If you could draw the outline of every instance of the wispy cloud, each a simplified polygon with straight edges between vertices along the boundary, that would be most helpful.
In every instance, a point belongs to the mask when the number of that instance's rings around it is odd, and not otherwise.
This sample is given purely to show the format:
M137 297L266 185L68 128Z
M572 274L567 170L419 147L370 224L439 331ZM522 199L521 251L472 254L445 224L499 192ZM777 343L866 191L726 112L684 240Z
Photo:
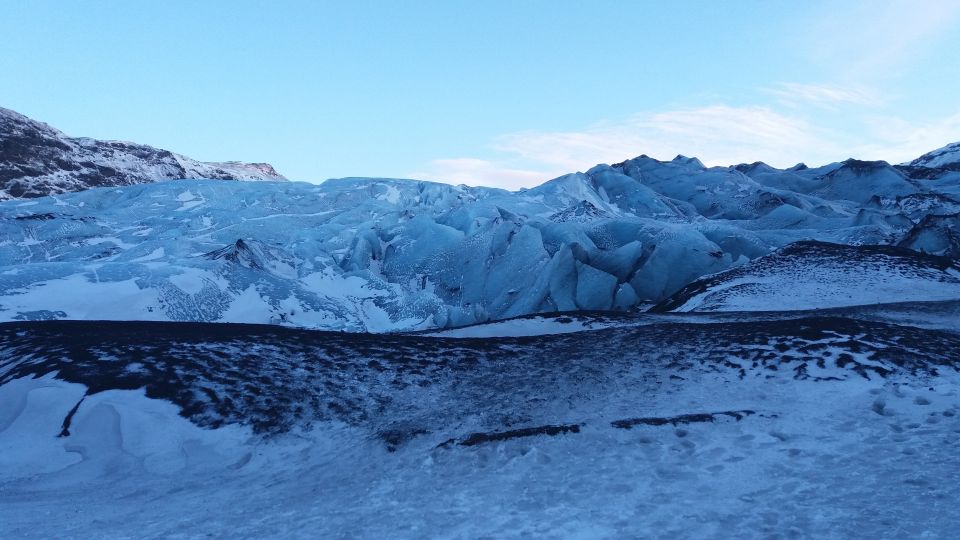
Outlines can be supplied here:
M934 121L922 122L913 122L894 116L873 116L866 119L867 127L872 139L853 148L854 155L869 159L882 159L894 163L909 161L927 152L953 142L960 140L960 108L951 113Z
M899 75L900 71L914 63L917 58L930 52L940 39L955 31L960 18L960 3L955 0L928 0L920 2L913 0L869 0L860 2L826 3L827 13L819 14L808 28L806 47L826 64L839 71L834 75L850 80L870 80Z
M768 92L779 98L781 103L795 107L810 104L832 109L848 105L871 106L880 106L886 101L880 97L877 92L863 87L847 87L831 84L780 83L768 89Z
M500 156L494 159L459 158L433 160L424 170L411 174L416 177L439 179L446 182L509 188L531 187L561 174L586 169L598 163L614 163L644 153L662 159L670 159L679 154L698 156L706 165L721 165L764 159L776 164L793 164L795 156L816 149L819 154L823 151L817 131L801 118L788 116L765 107L734 107L725 105L638 114L619 122L601 122L576 131L528 131L502 135L491 144Z
M663 159L669 159L678 154L695 155L708 164L726 164L755 159L760 155L778 161L791 159L790 145L801 145L808 148L816 144L817 138L812 127L803 119L783 114L766 107L757 106L737 107L725 105L707 106L635 115L624 121L598 124L581 131L563 132L527 132L501 136L496 145L498 149L521 156L526 159L574 170L597 163L619 161L642 152Z

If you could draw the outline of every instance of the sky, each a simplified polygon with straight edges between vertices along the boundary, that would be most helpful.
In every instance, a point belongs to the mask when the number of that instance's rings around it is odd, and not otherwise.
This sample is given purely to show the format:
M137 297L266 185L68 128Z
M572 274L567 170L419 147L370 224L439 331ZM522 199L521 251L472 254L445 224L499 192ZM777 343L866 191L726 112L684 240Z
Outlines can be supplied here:
M401 177L510 188L530 187L560 175L645 154L664 160L679 154L698 157L709 166L761 161L777 166L826 163L853 157L901 162L960 139L960 0L730 1L416 1L178 1L163 2L0 0L0 104L75 135L140 142L207 160L268 161L290 179L315 182L343 176Z

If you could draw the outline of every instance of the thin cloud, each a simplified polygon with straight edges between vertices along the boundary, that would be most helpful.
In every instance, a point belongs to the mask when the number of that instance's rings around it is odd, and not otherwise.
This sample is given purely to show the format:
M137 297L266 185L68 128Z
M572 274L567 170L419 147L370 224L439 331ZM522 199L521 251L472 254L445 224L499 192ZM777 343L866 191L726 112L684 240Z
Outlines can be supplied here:
M781 83L767 90L768 92L778 97L781 103L795 107L810 104L832 109L836 108L842 105L853 105L873 107L883 105L884 101L876 92L862 87L845 87L837 85L825 84Z
M887 116L875 116L867 119L867 125L876 140L861 145L855 148L856 155L861 156L865 159L880 159L895 163L910 161L930 151L960 140L960 109L951 114L932 122L910 122L899 117Z
M670 159L679 154L698 157L707 165L724 165L761 159L780 165L794 165L801 154L817 156L828 150L823 140L831 134L812 126L803 118L784 114L767 107L757 106L736 107L727 105L714 105L706 107L683 109L636 115L623 122L599 124L578 132L529 132L506 135L500 138L496 146L501 151L518 155L528 160L570 170L581 170L599 162L612 163L643 153L662 159Z
M556 132L530 131L502 135L495 140L493 146L500 156L496 159L463 158L434 160L423 170L412 175L416 177L438 179L445 182L515 189L534 186L565 173L585 170L599 163L614 163L645 153L660 159L670 159L679 154L699 157L706 165L722 165L764 159L778 165L792 165L796 156L815 148L822 153L815 131L804 120L784 115L765 107L731 107L724 104L705 107L635 115L621 122L605 122L592 125L583 130Z
M891 0L880 2L872 0L846 4L826 3L827 13L817 17L807 34L809 38L805 46L816 56L841 71L835 74L850 80L870 80L899 75L900 71L914 63L918 57L929 53L940 39L956 31L960 18L960 3L955 0L932 0L921 2L914 0Z

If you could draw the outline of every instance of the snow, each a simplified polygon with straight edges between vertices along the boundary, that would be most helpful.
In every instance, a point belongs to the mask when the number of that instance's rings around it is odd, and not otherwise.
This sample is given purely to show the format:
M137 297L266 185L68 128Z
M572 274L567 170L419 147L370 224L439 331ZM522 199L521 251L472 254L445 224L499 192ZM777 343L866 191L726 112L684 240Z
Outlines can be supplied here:
M401 193L395 186L391 185L387 185L386 188L387 190L385 194L378 196L379 199L385 200L389 203L395 205L400 203L401 197Z
M934 168L957 164L960 164L960 142L955 142L927 153L907 164L909 165Z
M146 398L142 390L111 390L87 396L85 387L46 377L37 379L18 379L0 387L0 401L8 412L8 420L0 424L0 464L4 481L17 480L32 482L40 475L48 475L38 483L46 489L55 489L58 484L75 484L100 481L127 473L162 476L220 468L245 456L242 443L251 437L249 430L233 427L210 430L201 429L180 416L178 407L168 402ZM65 415L79 402L80 406L72 419L68 437L59 437Z
M423 334L432 337L457 338L478 338L534 336L564 334L594 330L615 326L619 326L616 322L586 318L574 315L568 316L543 316L525 317L433 332Z
M205 203L203 197L194 194L189 190L179 194L176 199L178 201L182 203L180 207L175 209L175 211L184 211L192 209Z
M105 243L111 243L124 250L129 249L136 246L136 244L126 242L116 237L102 237L98 238L91 238L86 240L86 243L92 245L99 245Z
M173 275L168 279L172 284L188 294L195 295L202 291L205 285L215 276L203 271L195 269L185 269L182 273Z
M159 305L156 291L139 287L134 279L118 281L98 281L96 267L91 267L88 272L75 274L58 279L35 282L26 287L13 289L0 305L0 318L10 320L32 313L63 313L58 318L104 320L123 320L127 319L148 320L165 320L162 311L154 308Z
M704 288L698 289L696 283L689 288L698 290L693 295L682 296L671 309L675 311L776 311L821 309L899 302L960 300L960 266L937 267L945 260L912 258L909 251L882 253L841 246L821 245L798 246L758 260L751 264L703 279Z
M271 315L272 310L270 304L267 303L253 284L235 296L222 316L222 320L233 321L240 321L257 324L268 324L272 322Z
M864 276L851 273L836 274L824 272L816 275L805 274L767 277L748 277L729 281L711 291L711 295L723 297L722 310L729 311L807 310L886 303L893 299L910 302L917 300L930 301L960 299L960 282L948 283L932 280L924 281L897 274L882 276L867 287L862 287ZM685 304L677 311L689 311L716 310L718 306L710 302L710 296L702 296ZM740 289L745 293L723 296L724 291Z
M72 385L49 377L41 379L17 379L0 387L0 443L0 470L4 471L4 479L31 477L55 472L80 462L82 458L79 453L67 452L63 447L50 444L59 432L56 424L63 421L64 411L68 411L84 396L86 389L81 385Z
M161 259L165 256L165 251L163 247L160 247L155 249L148 254L131 260L131 262L145 262Z
M484 430L483 416L468 417L412 439L391 452L364 427L331 420L267 439L235 424L203 430L182 417L170 402L147 398L141 390L109 390L85 397L72 420L69 437L56 438L67 412L81 399L87 388L48 377L14 379L0 387L0 534L4 536L111 537L165 537L169 536L418 538L423 537L578 537L763 538L778 534L800 537L952 537L959 527L960 459L954 450L960 439L960 375L946 367L935 377L862 378L832 367L820 374L838 376L838 380L793 380L779 372L768 377L726 378L709 371L681 372L683 379L649 378L656 370L641 364L620 375L620 383L593 388L586 380L576 384L571 401L503 412L525 416L515 427L578 423L578 432L524 437L472 446L437 446L445 440ZM713 421L615 428L614 421L625 418L667 417L722 411L753 411L739 419L719 414ZM443 418L447 396L427 390L395 399L417 401ZM827 351L849 352L840 336ZM550 400L550 390L533 393Z

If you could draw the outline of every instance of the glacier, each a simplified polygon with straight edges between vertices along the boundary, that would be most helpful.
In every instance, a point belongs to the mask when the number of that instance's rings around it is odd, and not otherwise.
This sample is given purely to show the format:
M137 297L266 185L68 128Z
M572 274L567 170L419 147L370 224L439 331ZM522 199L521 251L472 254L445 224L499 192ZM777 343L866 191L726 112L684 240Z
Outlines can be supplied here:
M960 249L954 224L960 204L951 186L960 185L960 172L938 161L938 168L849 160L812 169L802 165L782 170L760 163L708 168L693 157L664 161L643 156L613 165L601 165L516 192L402 179L342 178L315 185L296 182L227 182L197 178L100 189L0 202L0 320L79 319L260 323L333 330L381 332L456 327L537 313L641 309L663 301L700 277L739 267L795 242L814 240L846 245L897 245L935 255L954 256ZM895 302L897 290L886 291Z

